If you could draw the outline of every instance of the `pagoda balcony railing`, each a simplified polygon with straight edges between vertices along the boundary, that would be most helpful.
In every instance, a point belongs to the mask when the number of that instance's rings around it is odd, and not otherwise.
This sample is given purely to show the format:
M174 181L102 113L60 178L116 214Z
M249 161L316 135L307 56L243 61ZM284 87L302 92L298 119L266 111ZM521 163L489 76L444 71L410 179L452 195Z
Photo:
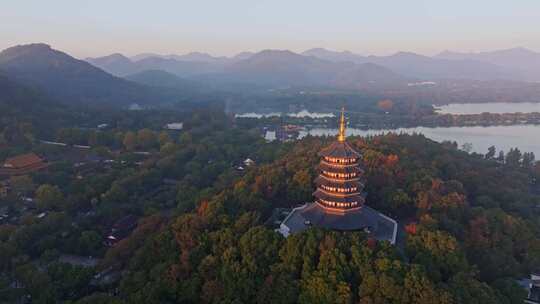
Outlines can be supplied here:
M333 164L345 165L350 164L354 164L358 163L358 159L356 158L346 158L328 157L324 157L320 160L323 160Z
M326 164L330 166L339 167L352 167L359 166L359 164L358 162L350 163L341 163L329 162L324 159L320 159L322 160L320 161L322 164Z
M359 176L352 178L337 178L331 177L323 173L322 173L319 175L326 179L330 181L339 182L350 182L361 181L361 177Z
M337 192L328 191L320 187L317 189L324 193L329 195L330 196L347 197L356 196L361 194L361 192L359 191L347 193L343 193Z
M327 210L332 211L339 213L343 213L349 211L357 210L361 208L363 204L359 204L358 202L350 203L341 203L345 205L339 206L340 203L321 200L317 200L316 203L317 203L322 207Z
M339 187L331 187L323 184L318 187L321 188L327 191L339 193L345 193L343 194L352 193L359 192L359 191L358 187L349 188Z

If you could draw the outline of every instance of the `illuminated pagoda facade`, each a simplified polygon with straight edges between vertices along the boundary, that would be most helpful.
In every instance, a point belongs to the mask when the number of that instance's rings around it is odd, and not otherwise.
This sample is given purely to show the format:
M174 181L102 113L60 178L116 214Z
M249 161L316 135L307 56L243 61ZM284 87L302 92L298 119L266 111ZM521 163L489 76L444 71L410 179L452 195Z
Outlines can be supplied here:
M366 194L364 190L364 172L361 166L362 155L346 142L346 124L343 109L340 119L338 139L320 152L321 161L319 166L320 174L315 180L316 188L314 195L315 201L294 209L281 224L279 231L285 236L305 230L312 226L342 231L365 231L371 236L379 240L386 240L395 245L397 230L397 222L366 205Z
M365 197L363 193L364 186L361 181L363 177L363 171L360 167L359 163L361 159L361 155L348 144L345 139L345 120L342 112L339 131L338 140L320 152L321 159L320 164L320 174L315 181L317 189L314 193L317 202L330 212L335 212L342 213L361 208L365 201Z

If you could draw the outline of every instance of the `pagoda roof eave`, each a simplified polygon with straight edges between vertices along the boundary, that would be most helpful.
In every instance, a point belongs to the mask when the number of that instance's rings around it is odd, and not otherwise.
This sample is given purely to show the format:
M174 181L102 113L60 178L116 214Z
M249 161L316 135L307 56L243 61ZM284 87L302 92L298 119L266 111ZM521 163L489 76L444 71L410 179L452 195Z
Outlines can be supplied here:
M358 173L362 174L365 172L358 166L346 166L342 167L336 166L331 166L325 163L320 162L322 163L319 164L319 169L324 170L329 172L340 173Z
M326 192L320 189L317 189L313 194L316 198L329 201L340 203L348 203L357 202L361 204L365 202L365 195L361 193L356 193L351 195L343 196L336 195L329 193Z
M323 149L319 152L319 156L327 157L346 158L360 158L361 154L359 153L353 148L345 141L341 142L340 141L336 141L329 146Z

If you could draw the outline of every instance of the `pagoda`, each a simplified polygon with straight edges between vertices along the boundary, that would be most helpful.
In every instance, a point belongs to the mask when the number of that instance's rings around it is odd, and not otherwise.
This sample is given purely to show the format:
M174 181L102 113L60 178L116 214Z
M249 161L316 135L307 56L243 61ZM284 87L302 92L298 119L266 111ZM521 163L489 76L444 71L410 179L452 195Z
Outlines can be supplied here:
M398 225L396 221L366 205L366 194L364 190L364 171L361 167L362 155L346 142L346 125L344 109L342 109L339 125L339 130L337 138L331 145L321 150L319 154L321 158L319 166L319 175L315 180L316 189L313 194L315 202L307 203L300 207L293 209L281 224L279 231L285 236L308 229L312 226L341 231L366 231L371 237L381 240L386 240L395 245Z
M317 203L319 204L329 212L335 212L342 213L361 208L365 201L365 194L363 194L364 185L361 181L364 173L359 164L362 156L356 151L346 142L345 131L345 118L342 109L339 131L338 140L334 142L328 147L322 150L319 154L321 158L319 169L320 169L320 174L315 181L318 189L313 193Z

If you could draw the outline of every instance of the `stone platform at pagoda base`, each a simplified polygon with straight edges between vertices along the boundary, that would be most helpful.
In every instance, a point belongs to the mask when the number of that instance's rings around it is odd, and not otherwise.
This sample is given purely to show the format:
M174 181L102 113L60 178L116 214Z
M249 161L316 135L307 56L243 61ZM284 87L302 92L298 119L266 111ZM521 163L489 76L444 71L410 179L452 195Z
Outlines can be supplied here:
M342 231L366 231L373 237L378 240L385 240L390 242L391 244L395 244L397 235L398 225L396 221L373 209L365 205L355 210L350 210L344 213L340 213L330 212L318 203L308 203L300 207L293 209L291 212L280 225L279 232L286 237L291 234L303 231L313 226L328 229Z

